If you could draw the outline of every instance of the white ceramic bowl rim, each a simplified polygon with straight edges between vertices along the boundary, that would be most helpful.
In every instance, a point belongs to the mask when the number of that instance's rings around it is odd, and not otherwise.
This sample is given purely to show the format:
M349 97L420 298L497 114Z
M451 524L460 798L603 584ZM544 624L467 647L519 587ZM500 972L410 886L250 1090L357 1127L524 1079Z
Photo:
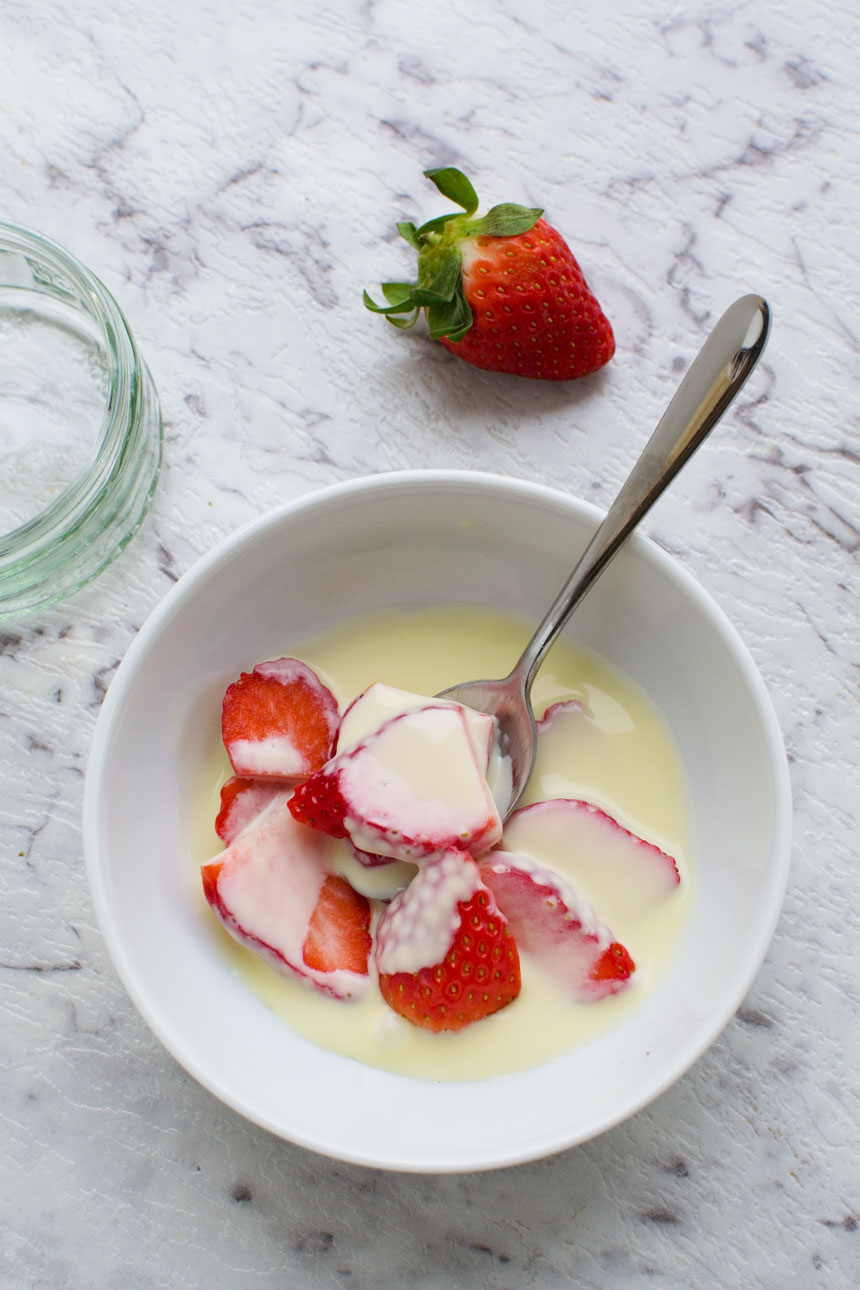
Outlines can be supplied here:
M790 854L791 800L789 777L781 733L760 673L728 618L686 570L646 537L636 533L629 541L637 556L674 582L706 618L740 672L765 743L772 781L774 822L769 865L760 918L722 998L722 1005L708 1016L707 1025L694 1027L685 1046L610 1113L567 1132L563 1129L525 1144L504 1142L430 1155L411 1149L378 1156L371 1140L364 1147L346 1147L297 1121L286 1125L280 1118L265 1113L238 1093L233 1084L202 1064L180 1035L166 1026L122 940L109 894L99 828L100 799L112 729L134 684L136 665L212 572L228 557L233 561L262 534L285 519L340 505L352 498L401 490L479 488L568 510L595 527L603 515L598 508L543 485L485 472L429 469L383 473L335 484L288 502L250 522L200 559L165 596L141 629L118 668L104 701L91 747L84 796L83 823L85 857L94 906L109 954L132 1001L160 1041L197 1081L246 1118L272 1132L318 1152L363 1165L415 1172L449 1172L495 1168L541 1157L599 1135L650 1103L686 1072L718 1036L742 1002L765 955L779 915L787 881ZM516 1082L520 1076L499 1076Z

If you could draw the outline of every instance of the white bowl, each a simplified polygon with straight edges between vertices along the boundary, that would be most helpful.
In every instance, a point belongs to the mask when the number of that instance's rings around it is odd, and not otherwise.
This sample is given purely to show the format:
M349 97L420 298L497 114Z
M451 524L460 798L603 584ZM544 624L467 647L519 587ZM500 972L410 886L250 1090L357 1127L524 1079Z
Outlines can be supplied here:
M489 1168L537 1158L589 1139L643 1107L681 1076L723 1029L747 991L772 936L787 878L791 810L787 766L779 730L762 681L730 623L687 573L648 540L635 535L577 611L566 633L630 675L662 710L683 757L691 788L696 886L692 916L674 962L652 993L614 1030L541 1067L472 1083L432 1083L372 1069L317 1047L294 1033L228 969L189 891L183 856L188 808L184 766L205 755L212 719L201 720L201 695L252 659L269 657L369 609L463 602L510 610L536 621L551 602L601 516L594 508L542 486L479 473L428 471L380 475L335 486L288 504L256 520L200 561L170 592L134 640L107 694L94 737L85 791L84 840L93 899L109 951L132 1000L165 1046L198 1081L241 1114L284 1138L344 1160L393 1169L434 1172Z

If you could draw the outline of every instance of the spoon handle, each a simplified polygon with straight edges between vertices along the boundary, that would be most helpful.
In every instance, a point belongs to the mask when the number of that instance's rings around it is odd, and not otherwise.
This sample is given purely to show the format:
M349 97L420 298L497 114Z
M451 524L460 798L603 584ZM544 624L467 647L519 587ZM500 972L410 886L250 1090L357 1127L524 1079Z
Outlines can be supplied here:
M721 418L755 366L766 344L771 316L765 299L750 293L734 302L715 325L684 377L653 434L578 563L510 674L521 678L527 692L544 657L574 609L632 531Z

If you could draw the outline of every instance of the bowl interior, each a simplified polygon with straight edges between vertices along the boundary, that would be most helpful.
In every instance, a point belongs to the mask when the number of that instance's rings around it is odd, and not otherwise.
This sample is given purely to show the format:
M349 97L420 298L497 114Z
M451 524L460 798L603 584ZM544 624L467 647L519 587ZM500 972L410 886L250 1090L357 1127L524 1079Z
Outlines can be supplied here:
M371 1069L321 1049L292 1033L231 974L211 936L189 882L187 768L217 740L217 705L225 685L243 667L279 654L367 609L460 602L504 609L536 621L552 600L599 519L597 511L551 490L498 477L455 472L409 472L339 485L265 516L205 558L176 586L142 630L117 673L100 715L86 785L85 844L93 894L106 941L130 995L158 1036L184 1067L227 1104L283 1137L339 1158L391 1168L436 1171L483 1168L534 1158L585 1140L643 1106L678 1077L717 1035L744 996L772 935L785 884L790 811L784 753L772 711L755 668L724 616L678 566L644 538L631 540L578 610L566 632L630 675L662 710L681 752L690 783L696 890L691 920L673 967L640 1007L621 1027L545 1066L479 1083L432 1084Z

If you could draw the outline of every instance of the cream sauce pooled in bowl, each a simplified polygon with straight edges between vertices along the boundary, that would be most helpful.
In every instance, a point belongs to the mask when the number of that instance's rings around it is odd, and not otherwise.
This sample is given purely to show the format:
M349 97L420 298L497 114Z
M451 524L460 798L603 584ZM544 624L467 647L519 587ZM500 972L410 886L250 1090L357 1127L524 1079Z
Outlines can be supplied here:
M211 921L213 935L236 972L291 1028L313 1042L371 1066L430 1080L481 1079L543 1063L620 1023L660 978L678 945L690 906L687 791L678 753L659 713L634 684L595 656L558 641L536 679L532 696L537 717L554 704L561 704L540 727L536 767L519 807L554 797L587 801L674 859L682 881L667 898L657 901L628 899L633 881L618 884L611 856L589 855L586 895L631 954L637 968L627 988L596 1003L576 1003L527 953L521 953L522 987L519 997L496 1014L455 1033L431 1033L411 1024L390 1009L373 983L360 1000L343 1002L281 974L228 936L212 918L200 891L200 917ZM504 675L530 635L528 625L499 613L462 606L409 612L389 611L363 617L310 642L284 642L284 650L305 661L333 691L343 713L354 698L376 682L430 696L470 675ZM220 747L204 769L192 825L191 858L196 867L211 859L223 846L214 831L220 788L232 771ZM563 812L547 812L539 827L543 859L582 883L565 846ZM369 896L390 894L393 866L369 868L339 860L341 872ZM510 827L513 840L526 833L515 813ZM415 871L403 864L402 882Z

